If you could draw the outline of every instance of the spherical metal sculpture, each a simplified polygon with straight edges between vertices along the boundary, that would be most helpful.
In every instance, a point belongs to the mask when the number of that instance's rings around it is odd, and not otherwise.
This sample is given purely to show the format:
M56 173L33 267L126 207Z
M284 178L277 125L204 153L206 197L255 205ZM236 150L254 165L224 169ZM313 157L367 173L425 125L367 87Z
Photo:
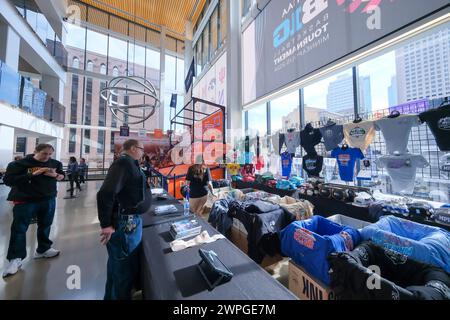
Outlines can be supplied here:
M143 123L152 116L160 105L156 90L151 82L142 77L134 76L120 76L111 80L108 86L104 88L100 91L100 95L107 103L113 116L118 120L123 121L117 116L121 113L130 118L139 119L135 121L129 121L128 124L136 124ZM126 104L119 102L119 98L123 98L124 101L126 96L131 103L137 98L134 97L142 97L142 104ZM144 115L138 116L128 112L133 109L141 109ZM149 113L146 114L147 109Z

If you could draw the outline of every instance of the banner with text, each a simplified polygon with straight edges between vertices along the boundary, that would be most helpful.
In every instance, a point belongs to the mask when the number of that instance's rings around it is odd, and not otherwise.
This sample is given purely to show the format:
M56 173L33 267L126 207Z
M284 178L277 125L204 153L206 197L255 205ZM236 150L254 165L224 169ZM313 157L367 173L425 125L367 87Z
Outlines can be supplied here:
M272 0L243 33L242 45L243 87L243 103L247 104L290 83L355 51L423 17L449 5L448 0L290 0Z

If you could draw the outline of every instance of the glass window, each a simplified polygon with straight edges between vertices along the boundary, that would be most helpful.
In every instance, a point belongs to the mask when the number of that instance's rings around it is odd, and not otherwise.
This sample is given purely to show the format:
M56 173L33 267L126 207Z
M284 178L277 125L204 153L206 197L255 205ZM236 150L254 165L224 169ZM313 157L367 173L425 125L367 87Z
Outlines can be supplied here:
M320 126L322 122L325 123L330 119L338 119L347 116L352 119L354 112L353 81L352 73L352 69L348 69L348 70L327 78L304 88L305 118L305 123L316 122L316 126Z
M285 132L289 129L295 128L296 130L300 129L299 99L299 94L298 90L291 93L271 101L270 105L271 127L271 133L281 132Z
M68 152L71 153L75 153L76 149L76 128L70 128L69 135L69 148Z
M263 104L248 110L248 134L251 136L257 136L255 135L264 136L267 134L267 109L266 104Z
M160 88L160 54L159 52L149 48L146 48L146 79L150 81L156 88Z
M216 7L211 17L210 23L211 25L211 59L215 54L218 47L218 12L219 8L217 7Z
M27 137L16 137L16 147L15 152L18 153L22 153L24 156L26 153Z
M95 61L95 64L98 65L101 63L107 64L108 44L108 36L104 34L94 31L87 29L87 33L86 54L87 60ZM88 67L87 65L86 71ZM111 50L110 53L111 55Z
M101 126L105 126L106 124L106 109L107 107L106 102L105 100L101 98L100 93L99 95L99 108L98 125ZM106 86L106 82L100 82L100 90L104 89Z
M78 58L76 57L74 57L72 63L72 67L78 69L80 65L80 62Z
M177 83L176 87L177 91L182 92L184 92L184 60L179 58L177 58L176 75L177 80L176 81Z
M227 13L226 0L220 0L220 43L224 43L227 37Z
M88 61L87 64L86 70L92 72L93 72L94 66L93 62L92 61Z
M100 74L105 75L106 75L106 69L107 71L106 66L106 65L102 63L100 67Z
M113 68L113 72L112 73L113 77L117 77L119 74L119 70L116 66L114 67Z
M130 71L132 75L144 77L145 76L146 54L146 48L139 45L130 43L129 52L129 64L128 64Z
M70 118L70 123L73 124L77 124L77 119L78 101L79 81L80 80L78 75L73 74L72 77L71 99Z
M110 136L110 153L115 153L115 144L114 140L115 134L118 132L111 131Z
M84 148L84 152L85 154L89 154L90 153L91 139L91 130L89 129L84 129L84 138L83 142Z
M165 73L165 82L166 90L171 91L175 91L176 89L176 57L166 54L166 58L165 65L166 68Z
M99 130L98 133L97 150L97 154L99 155L103 154L104 150L105 136L105 131L103 130Z
M93 84L93 79L91 78L86 78L86 89L85 94L86 92L85 100L85 104L84 125L91 125L92 104Z
M111 36L109 42L109 62L110 66L113 66L120 67L121 70L124 70L127 66L127 58L128 54L127 49L128 45L126 41L120 40Z
M203 31L203 54L202 58L203 66L209 62L209 45L210 41L209 36L209 24L208 22Z
M203 54L203 37L199 37L197 44L197 56L196 58L197 70L196 74L198 75L202 72L203 68L203 60L202 62Z
M73 59L73 57L79 58L79 65L77 68L83 69L84 65L81 64L84 63L84 51L86 43L85 44L86 34L86 29L69 23L66 24L67 29L66 44L66 48L69 54L69 59Z

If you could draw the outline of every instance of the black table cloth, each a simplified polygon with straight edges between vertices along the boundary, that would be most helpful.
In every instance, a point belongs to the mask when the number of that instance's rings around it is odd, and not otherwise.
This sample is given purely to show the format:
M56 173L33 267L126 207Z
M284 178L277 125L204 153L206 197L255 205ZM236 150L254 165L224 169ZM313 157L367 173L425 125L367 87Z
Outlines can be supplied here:
M148 212L142 215L143 224L143 228L147 228L147 227L162 223L178 220L184 218L183 214L184 210L183 206L178 200L171 196L167 194L167 200L157 200L157 196L153 196L152 205ZM155 207L164 205L174 205L178 210L177 212L165 215L156 216L154 212L155 212Z
M239 249L226 239L220 239L215 242L189 248L176 252L172 252L169 243L173 240L169 233L170 222L166 222L147 227L143 231L143 252L141 261L142 265L142 282L144 299L171 300L187 299L194 300L294 300L297 299L292 293L277 281ZM221 261L235 274L229 282L220 285L210 292L197 266L201 259L198 252L199 248L216 251ZM202 219L198 219L202 227L202 231L207 230L210 236L219 233Z

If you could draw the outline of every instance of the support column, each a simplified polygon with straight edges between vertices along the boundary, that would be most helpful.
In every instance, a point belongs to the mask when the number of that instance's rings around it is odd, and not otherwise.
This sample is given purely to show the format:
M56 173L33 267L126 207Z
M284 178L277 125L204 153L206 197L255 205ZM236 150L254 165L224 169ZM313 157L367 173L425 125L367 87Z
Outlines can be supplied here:
M6 169L7 165L13 160L14 150L14 128L9 127L2 125L0 125L0 166L1 169Z
M4 24L0 24L0 59L10 67L13 71L18 72L19 61L20 47L20 36L8 25Z
M241 18L240 20L241 14L240 1L230 0L226 0L227 10L228 15L227 22L227 41L228 45L227 50L227 129L242 129L242 100L241 77Z
M163 26L161 30L160 47L161 47L160 52L160 106L159 119L160 127L164 129L164 116L166 111L165 108L165 62L166 32L166 28Z

